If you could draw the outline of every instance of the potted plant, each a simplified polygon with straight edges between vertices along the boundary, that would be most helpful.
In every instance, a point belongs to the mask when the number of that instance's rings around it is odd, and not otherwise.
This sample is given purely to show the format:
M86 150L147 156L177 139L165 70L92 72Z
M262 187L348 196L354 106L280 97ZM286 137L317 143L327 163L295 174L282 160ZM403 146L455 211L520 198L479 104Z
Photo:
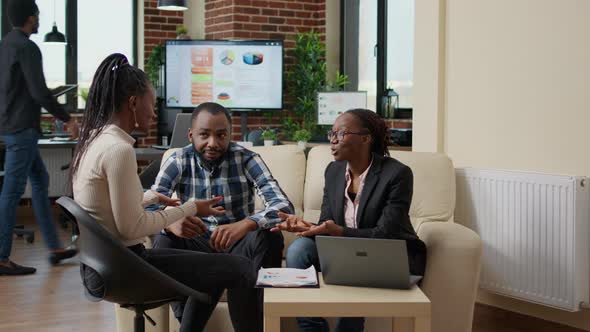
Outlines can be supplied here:
M325 46L317 32L313 31L299 34L298 34L295 42L294 53L295 62L291 70L287 75L289 84L289 92L296 102L293 109L295 114L300 120L302 129L306 129L311 135L314 140L325 141L325 135L326 127L317 125L317 93L321 91L338 91L343 90L348 83L348 76L337 71L336 76L334 81L327 80L327 76Z
M293 136L293 140L297 141L298 147L303 151L306 147L307 142L312 138L311 132L310 132L306 129L301 129L294 132Z
M85 104L86 105L89 93L89 88L80 88L78 92L78 96L83 100L83 104L85 108ZM79 104L78 108L81 108L81 105Z
M163 71L165 60L165 46L161 44L154 47L151 52L146 63L145 67L145 71L149 79L153 86L156 90L157 97L161 97L165 94L163 93L164 79L164 69Z
M189 40L190 38L190 36L186 33L188 33L188 29L185 26L181 25L179 26L177 26L176 31L177 36L176 39L183 40Z
M287 141L294 141L293 137L295 132L299 129L299 125L293 118L289 116L289 117L283 119L281 130L281 136L282 140Z
M275 141L277 137L277 134L271 129L268 128L262 132L261 137L264 141L264 146L273 146Z

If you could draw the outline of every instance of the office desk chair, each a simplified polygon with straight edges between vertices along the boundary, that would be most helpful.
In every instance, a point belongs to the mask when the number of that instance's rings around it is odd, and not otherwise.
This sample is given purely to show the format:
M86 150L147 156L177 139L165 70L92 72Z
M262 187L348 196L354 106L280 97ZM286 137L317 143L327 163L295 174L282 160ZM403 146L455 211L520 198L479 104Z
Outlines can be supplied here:
M84 289L87 298L95 302L103 300L118 304L135 312L134 325L134 332L145 332L145 326L144 315L155 327L155 322L144 311L153 309L169 302L190 296L207 303L211 301L209 296L186 286L160 271L135 254L114 237L72 199L66 196L58 198L57 203L68 217L70 221L77 223L80 232L79 247L79 255L81 264L94 269L101 277L104 284L104 294L100 297L92 296L88 289Z

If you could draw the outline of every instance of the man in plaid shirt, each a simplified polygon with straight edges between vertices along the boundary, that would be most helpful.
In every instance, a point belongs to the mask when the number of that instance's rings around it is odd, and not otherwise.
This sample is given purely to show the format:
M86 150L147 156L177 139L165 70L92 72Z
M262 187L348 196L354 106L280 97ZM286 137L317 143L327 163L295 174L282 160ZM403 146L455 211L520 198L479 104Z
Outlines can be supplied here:
M203 103L194 110L188 135L191 144L176 152L163 164L152 189L170 197L175 191L183 203L190 200L220 197L220 206L224 207L226 214L222 216L204 218L188 217L170 226L155 239L154 248L168 248L190 250L211 254L241 255L251 259L255 268L266 267L281 267L283 240L281 233L270 232L270 228L282 221L277 212L294 213L294 208L259 155L231 142L231 114L221 105L214 103ZM229 289L228 294L228 305L235 331L262 331L262 293L260 289ZM173 304L175 315L180 321L185 310L194 310L196 319L190 330L202 330L215 306L217 301L211 304L196 303L190 299L186 302ZM265 209L259 212L254 211L254 191L264 200ZM216 301L221 296L223 289L212 289L208 291Z

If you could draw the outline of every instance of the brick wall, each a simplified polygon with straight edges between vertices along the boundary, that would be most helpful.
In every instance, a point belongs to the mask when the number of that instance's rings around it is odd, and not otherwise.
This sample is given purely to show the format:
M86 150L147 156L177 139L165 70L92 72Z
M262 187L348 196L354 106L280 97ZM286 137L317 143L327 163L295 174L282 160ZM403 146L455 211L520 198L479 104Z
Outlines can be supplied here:
M297 33L313 30L319 32L323 40L325 40L325 2L330 0L205 0L205 39L244 39L283 40L285 49L284 67L285 71L289 71L294 62L293 49ZM248 115L248 130L270 127L279 127L283 119L288 113L275 111L271 117L252 113ZM233 140L241 139L240 120L239 112L234 112L233 123ZM284 77L284 95L285 107L289 109L290 101L287 95L288 83Z
M157 0L144 0L144 58L146 63L153 48L168 39L172 39L176 38L176 27L184 24L183 11L163 11L157 9ZM153 123L147 136L142 138L138 138L137 144L140 148L160 143L158 139L157 124Z
M145 0L144 5L144 42L145 46L144 51L144 58L146 62L153 48L168 39L172 39L176 38L176 27L184 24L183 13L182 11L163 11L157 9L157 0Z
M272 39L285 41L285 63L286 69L293 64L292 50L295 44L295 38L297 33L313 30L318 31L325 41L326 7L325 0L205 0L205 35L207 39Z

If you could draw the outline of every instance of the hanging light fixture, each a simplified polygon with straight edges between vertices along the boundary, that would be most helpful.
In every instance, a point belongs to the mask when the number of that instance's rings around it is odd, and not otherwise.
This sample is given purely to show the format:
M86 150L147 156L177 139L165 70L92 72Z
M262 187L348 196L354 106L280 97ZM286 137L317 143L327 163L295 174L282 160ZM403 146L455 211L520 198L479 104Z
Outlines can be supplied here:
M55 0L53 1L54 9L53 14L54 18L53 27L52 26L52 31L48 33L44 36L44 43L55 44L66 44L66 40L65 35L60 32L59 31L56 23L55 16L56 11L55 8Z
M157 7L159 10L178 11L183 11L188 9L187 2L186 0L158 0L158 4Z

